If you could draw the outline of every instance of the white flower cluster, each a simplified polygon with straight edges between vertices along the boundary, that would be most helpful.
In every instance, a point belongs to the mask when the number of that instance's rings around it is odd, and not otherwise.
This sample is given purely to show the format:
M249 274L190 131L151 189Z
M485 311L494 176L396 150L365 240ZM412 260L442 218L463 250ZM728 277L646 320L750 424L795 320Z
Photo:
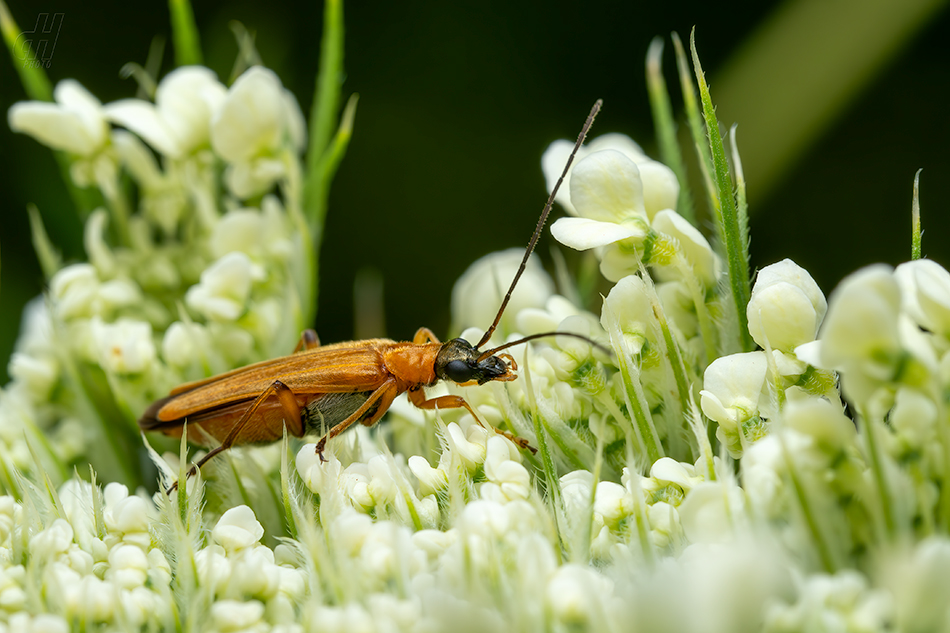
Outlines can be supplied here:
M295 100L271 70L252 66L228 88L207 68L194 66L175 69L159 82L153 102L129 98L103 105L74 80L65 80L54 89L55 103L19 102L9 110L9 126L69 155L76 186L97 189L103 202L86 220L84 242L89 261L49 269L49 296L32 304L24 316L24 332L9 365L13 382L4 389L0 411L0 453L10 466L29 473L32 461L24 438L47 433L52 442L31 442L50 461L67 465L92 460L105 477L137 482L135 421L148 405L178 384L289 351L302 328L304 295L310 292L305 268L310 246L300 235L302 189L300 156L305 142L305 123Z
M50 498L36 489L30 503L19 503L10 497L0 497L0 631L137 630L172 630L185 621L195 630L224 631L251 630L302 631L296 622L309 586L296 549L280 544L273 550L259 543L264 531L247 505L227 510L212 528L208 539L196 538L184 554L182 544L157 540L156 521L167 519L148 497L130 496L125 486L113 482L101 490L74 479L66 483Z
M361 427L328 445L325 463L308 443L278 483L275 471L285 447L254 451L231 490L192 479L173 497L134 495L116 482L100 488L68 478L64 463L77 462L106 447L118 463L105 479L132 478L121 434L100 425L111 416L128 422L177 382L292 349L301 301L300 165L304 126L296 105L270 70L252 68L227 89L204 68L181 68L161 81L153 103L130 99L103 106L74 82L59 84L56 104L18 104L10 112L10 125L70 154L74 182L98 188L105 205L88 216L85 239L89 262L51 270L49 299L31 306L0 408L0 483L18 497L0 497L0 632L87 630L331 631L551 630L650 631L944 630L949 627L950 509L948 406L950 387L950 273L930 260L867 268L850 277L827 300L807 271L788 259L759 270L743 322L724 305L721 260L704 236L675 210L680 188L672 171L617 134L594 139L580 154L557 199L571 214L551 227L558 241L596 257L610 286L597 316L562 296L538 264L531 262L491 345L541 333L571 332L597 343L555 334L512 352L519 380L458 389L482 419L461 410L422 412L401 399L392 405L392 427L373 433ZM461 278L453 295L454 324L475 341L492 318L522 253L484 257ZM740 320L759 349L731 350L723 332ZM570 146L558 141L544 156L550 187ZM483 422L526 438L539 454L523 451ZM139 197L128 201L118 179L131 178Z

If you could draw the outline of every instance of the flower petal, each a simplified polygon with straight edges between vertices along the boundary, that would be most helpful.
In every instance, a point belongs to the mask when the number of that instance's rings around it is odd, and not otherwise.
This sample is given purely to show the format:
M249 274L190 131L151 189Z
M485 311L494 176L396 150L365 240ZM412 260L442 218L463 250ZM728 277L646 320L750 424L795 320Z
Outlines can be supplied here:
M280 145L284 129L285 97L280 81L271 70L256 66L246 71L232 86L225 101L212 121L211 132L212 145L216 153L229 162L235 163L249 160L254 157L272 152Z
M140 99L125 99L105 105L105 113L111 121L128 129L144 140L156 150L167 156L178 157L178 149L167 127L153 104Z
M605 150L591 154L579 162L573 169L571 180L571 200L579 216L590 219L615 222L637 217L646 218L640 174L636 164L621 152L614 150Z
M626 225L583 218L571 218L559 218L551 227L551 234L561 243L577 250L585 250L613 243L628 238L644 238L646 234L644 230L636 226Z

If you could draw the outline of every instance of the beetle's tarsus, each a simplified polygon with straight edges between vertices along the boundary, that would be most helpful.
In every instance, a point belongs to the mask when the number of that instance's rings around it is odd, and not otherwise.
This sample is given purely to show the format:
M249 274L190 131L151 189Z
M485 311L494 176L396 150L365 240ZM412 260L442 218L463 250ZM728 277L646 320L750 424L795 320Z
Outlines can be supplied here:
M321 463L326 463L328 460L324 457L324 453L326 442L326 436L324 436L317 444L315 448L315 453L319 456Z

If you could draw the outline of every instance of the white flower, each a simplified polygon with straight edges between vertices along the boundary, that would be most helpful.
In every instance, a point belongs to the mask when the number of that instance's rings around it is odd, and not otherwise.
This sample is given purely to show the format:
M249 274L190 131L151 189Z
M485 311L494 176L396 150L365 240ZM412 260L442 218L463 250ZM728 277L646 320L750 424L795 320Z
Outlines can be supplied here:
M179 67L166 75L158 85L155 95L155 105L139 99L125 99L105 106L105 112L110 119L134 132L161 153L172 158L179 158L208 143L211 118L222 104L226 95L226 89L217 79L213 71L207 68L196 66Z
M234 552L254 545L263 537L264 531L262 526L256 519L253 510L244 504L225 511L212 531L211 535L213 540L229 552Z
M262 620L264 613L264 605L256 599L244 602L233 600L217 600L211 607L211 617L215 631L223 632L243 632L264 631L270 628Z
M820 622L823 630L853 631L876 631L887 630L893 628L894 610L893 601L888 593L881 590L870 589L866 578L855 570L844 570L833 575L815 574L805 578L796 604L786 606L776 601L768 612L765 627L769 630L808 630ZM913 630L901 627L895 630Z
M582 516L587 511L590 500L590 495L593 489L593 475L587 470L576 470L563 475L560 479L561 492L567 516Z
M143 533L147 535L152 522L149 512L148 502L137 496L129 496L127 486L113 482L106 485L103 495L105 506L103 513L103 518L108 531L123 535L133 533Z
M759 415L760 400L766 387L767 361L764 352L748 352L718 358L706 368L704 375L704 388L700 393L700 401L701 407L706 416L720 424L716 434L726 445L732 455L737 458L748 441L758 438L747 438L743 430L744 424Z
M487 431L479 426L473 425L470 430L468 438L459 426L453 422L446 426L447 433L445 437L449 450L460 458L462 463L469 472L474 472L478 465L484 462L486 453Z
M243 252L255 260L268 256L275 256L283 260L291 255L293 250L285 215L279 202L274 196L266 196L262 204L263 212L253 208L243 208L231 210L218 221L213 230L209 243L214 257L221 257L233 251Z
M446 488L448 484L446 472L440 468L432 468L424 457L417 455L408 457L408 466L410 470L420 482L420 494L425 496Z
M639 270L641 258L649 254L648 264L662 268L664 279L680 278L687 274L694 276L709 288L719 277L719 263L708 242L699 231L670 208L646 208L644 196L645 186L639 166L619 151L604 150L589 155L575 165L571 178L571 199L578 217L559 218L551 227L551 233L559 242L577 250L600 248L601 272L608 280L616 281ZM658 199L675 204L675 194L670 201L665 195Z
M816 448L825 453L829 461L838 458L842 452L858 447L857 432L853 421L846 416L839 407L826 400L818 398L790 399L783 411L783 419L787 427L805 435L811 439ZM912 399L910 408L913 413L921 413L914 405L921 405ZM899 411L895 410L899 417L911 411Z
M758 273L747 309L747 315L750 333L754 341L764 348L767 339L770 348L789 352L798 346L815 339L818 329L827 309L827 303L820 289L808 272L789 259L762 268Z
M839 371L844 395L859 402L866 401L880 389L891 389L896 381L911 386L931 387L926 384L936 368L936 359L932 348L916 324L901 312L901 290L890 268L882 264L867 267L845 278L831 295L828 311L821 329L819 341L796 348L795 353L811 364Z
M606 330L608 326L608 313L612 314L619 326L629 352L633 354L639 354L646 343L655 344L658 333L658 327L644 280L636 275L629 275L619 280L610 291L604 301L601 318L601 323Z
M228 590L229 595L237 595L252 596L262 599L269 599L276 595L280 585L281 573L281 568L275 564L273 551L262 544L242 549L237 555L231 555L232 570Z
M49 147L87 158L97 153L106 146L109 136L109 128L100 102L75 80L67 79L58 83L53 94L56 103L34 101L15 103L8 112L8 122L12 130L29 134Z
M65 519L56 519L52 524L41 531L30 539L29 543L30 555L40 559L52 559L67 552L73 541L73 529Z
M50 295L53 299L55 313L63 319L68 319L85 316L91 316L99 287L99 280L95 267L90 264L80 263L65 267L56 272L50 281Z
M9 618L7 630L11 633L68 633L70 630L69 622L60 615L48 614L40 614L34 615L24 611L13 613Z
M243 199L264 191L287 173L279 155L282 148L298 150L305 141L305 124L295 99L283 87L278 77L269 69L256 66L249 69L235 81L213 119L211 127L211 142L215 152L230 164L226 178L229 188L239 198Z
M895 405L889 416L889 421L899 438L917 451L926 451L932 448L936 449L939 442L936 435L938 431L938 416L939 410L937 404L924 394L914 389L904 387L898 390L895 399Z
M166 329L162 341L162 357L169 365L179 368L186 368L200 359L207 358L211 344L210 337L206 328L199 323L186 323L179 321L175 321Z
M676 250L690 266L693 274L708 288L714 287L720 275L720 261L707 240L697 228L672 209L665 209L656 213L651 224L652 229L675 240ZM658 253L650 262L655 268L659 281L673 281L683 277L682 271L678 268L675 260L666 263ZM625 268L621 268L613 276L624 274Z
M251 290L252 282L259 273L246 254L239 252L231 252L217 260L201 273L200 283L189 288L185 296L186 305L208 319L220 321L233 321L244 313Z
M34 402L43 402L48 401L52 391L59 379L59 362L55 356L45 354L37 356L19 352L14 352L11 356L8 368L8 373L12 379L26 388Z
M880 576L884 585L892 589L896 619L895 630L906 631L935 631L945 628L948 620L947 606L948 590L950 586L950 543L944 535L927 537L909 551L901 549L894 553L901 555L890 560Z
M663 457L655 462L651 467L650 472L650 478L660 483L667 484L673 484L679 487L684 493L688 493L694 486L705 480L701 477L696 475L696 468L690 464L685 464L674 460L668 457Z
M658 210L675 208L679 190L679 185L673 172L665 165L647 157L638 144L623 134L612 133L602 135L589 141L578 150L574 165L590 154L603 150L613 150L618 151L635 163L641 176L645 210L650 219ZM542 166L548 191L551 191L561 174L574 145L573 141L559 140L551 144L542 157ZM558 190L556 200L572 215L578 215L571 200L573 165Z
M499 501L505 501L517 499L527 499L532 489L530 475L523 465L517 461L512 459L512 450L518 450L507 440L497 435L488 439L487 446L487 452L484 464L486 476L490 483L495 485L500 493ZM515 455L515 460L520 456Z
M213 543L194 554L194 561L198 579L212 592L216 594L223 593L227 588L231 580L232 572L232 565L223 547Z
M622 519L630 515L633 509L633 499L624 486L611 481L599 481L595 493L594 510L608 527L616 529Z
M321 495L329 493L337 489L338 482L341 476L342 466L338 458L331 454L326 455L327 462L322 462L315 450L316 443L310 443L304 445L297 453L295 461L296 470L304 483L310 491Z
M558 219L551 227L552 235L560 242L578 250L585 250L610 244L623 240L633 239L637 244L646 237L649 223L643 201L642 184L636 164L621 153L613 150L605 150L590 155L576 164L571 177L571 200L579 217Z
M937 263L926 259L920 259L899 265L894 273L902 294L902 308L916 323L930 331L945 337L950 336L950 273Z
M460 330L470 327L477 327L484 331L492 322L523 258L524 249L510 249L486 255L470 265L453 287L451 303L454 328ZM500 326L500 333L507 334L514 330L513 324L517 315L527 308L542 308L555 289L553 283L536 258L532 256L529 260L522 276L512 295Z
M690 542L695 543L717 543L729 540L735 531L735 523L744 514L744 493L739 487L723 482L702 482L692 489L681 504L678 509L683 528Z
M144 372L149 369L156 357L156 350L152 338L151 324L145 322L123 317L114 323L105 323L95 316L91 322L92 335L97 349L97 357L102 367L108 371L118 374L135 374Z
M109 554L109 569L106 574L106 579L122 589L131 589L144 585L148 576L148 559L142 549L134 545L124 545L113 548Z
M568 563L558 568L547 584L547 602L555 617L568 626L579 626L595 630L602 630L599 625L605 624L605 603L609 602L613 596L614 588L612 582L589 567Z

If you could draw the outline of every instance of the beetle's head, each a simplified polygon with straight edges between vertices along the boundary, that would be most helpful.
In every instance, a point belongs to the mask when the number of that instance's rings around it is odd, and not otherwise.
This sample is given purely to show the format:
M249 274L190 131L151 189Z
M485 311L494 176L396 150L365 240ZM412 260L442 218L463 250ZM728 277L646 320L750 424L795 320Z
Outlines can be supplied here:
M507 381L514 380L518 376L511 371L517 368L512 357L508 354L494 355L488 355L474 347L467 340L456 338L443 343L435 361L435 369L438 379L449 380L461 384L474 382L481 385L494 380Z

